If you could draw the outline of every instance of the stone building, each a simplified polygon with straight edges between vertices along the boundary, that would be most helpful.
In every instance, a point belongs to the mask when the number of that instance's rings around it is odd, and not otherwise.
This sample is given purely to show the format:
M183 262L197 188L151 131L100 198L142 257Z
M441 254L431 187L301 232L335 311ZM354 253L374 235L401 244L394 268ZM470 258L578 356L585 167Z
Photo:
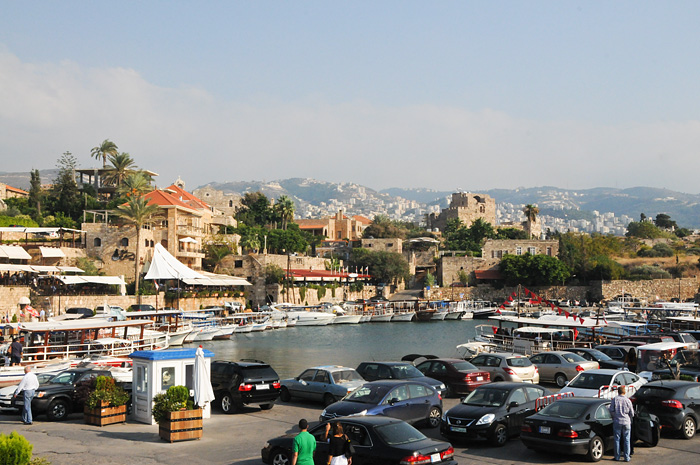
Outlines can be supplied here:
M496 221L496 204L494 199L487 195L459 192L452 194L452 199L449 207L441 211L440 214L431 213L427 218L427 227L430 229L437 229L440 231L444 231L448 221L452 219L459 219L467 228L477 219L482 218L485 222L495 225Z
M508 240L497 240L487 239L482 248L482 258L501 259L505 254L518 255L523 255L527 253L534 255L540 254L557 257L559 250L559 242L556 240L522 240L518 239Z
M237 209L241 206L241 195L230 193L226 193L208 186L206 186L193 191L193 195L194 195L221 212L227 216L234 217Z
M384 238L378 239L366 239L362 238L361 241L361 247L377 252L380 251L388 252L392 252L402 254L403 252L403 240L399 238L392 238L388 239Z
M21 189L10 186L0 182L0 210L4 210L6 207L4 200L11 198L24 197L28 197L29 193Z
M344 215L342 210L339 210L337 214L330 217L319 219L295 219L294 222L299 225L300 229L311 233L316 236L324 236L329 239L348 239L352 241L360 239L365 229L371 224L371 220L359 215L348 217Z

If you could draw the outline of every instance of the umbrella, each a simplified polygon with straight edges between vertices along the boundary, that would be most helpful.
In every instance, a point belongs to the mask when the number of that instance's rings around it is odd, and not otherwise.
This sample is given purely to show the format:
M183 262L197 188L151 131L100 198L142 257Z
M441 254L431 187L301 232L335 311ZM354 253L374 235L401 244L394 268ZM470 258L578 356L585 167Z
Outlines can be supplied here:
M21 296L18 302L21 305L29 305L31 302L29 298L25 296Z
M194 369L194 402L197 406L202 407L208 402L212 402L215 398L210 379L210 374L205 361L204 352L201 345L196 349Z
M181 242L186 243L197 243L197 240L191 237L186 237L178 240Z

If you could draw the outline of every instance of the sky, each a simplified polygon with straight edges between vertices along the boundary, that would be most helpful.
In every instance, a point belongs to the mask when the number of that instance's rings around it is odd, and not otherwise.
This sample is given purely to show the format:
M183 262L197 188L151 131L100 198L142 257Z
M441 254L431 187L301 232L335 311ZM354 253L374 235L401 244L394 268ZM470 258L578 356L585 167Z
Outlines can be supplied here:
M700 168L700 27L700 2L602 1L302 1L52 1L21 2L0 0L0 172L12 172L54 168L62 152L70 151L83 169L102 165L90 156L90 149L108 138L133 157L139 167L158 173L157 184L165 187L181 176L189 190L210 182L270 181L295 177L360 184L377 190L392 187L475 191L496 188L551 186L573 189L646 186L698 193L695 181Z

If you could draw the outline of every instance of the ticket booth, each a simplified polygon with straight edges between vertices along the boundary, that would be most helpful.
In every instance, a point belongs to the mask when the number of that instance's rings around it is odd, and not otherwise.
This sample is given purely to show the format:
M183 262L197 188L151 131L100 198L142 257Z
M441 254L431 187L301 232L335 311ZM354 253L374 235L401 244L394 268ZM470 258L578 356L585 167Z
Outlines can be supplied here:
M129 355L133 362L132 405L132 416L134 420L148 424L155 424L152 414L153 397L160 393L164 393L170 386L181 385L188 387L192 396L194 387L194 369L196 349L192 348L180 348L152 351L137 351ZM204 350L205 362L208 372L210 373L211 360L214 355L212 351ZM208 403L203 410L203 418L210 418L211 407Z

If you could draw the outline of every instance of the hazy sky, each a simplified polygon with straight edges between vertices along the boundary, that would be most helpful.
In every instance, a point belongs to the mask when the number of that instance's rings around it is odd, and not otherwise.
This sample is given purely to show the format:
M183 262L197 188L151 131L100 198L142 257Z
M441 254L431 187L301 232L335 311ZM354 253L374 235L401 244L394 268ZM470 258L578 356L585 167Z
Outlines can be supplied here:
M353 182L377 189L389 187L425 187L443 190L527 187L545 185L571 188L653 186L697 193L696 179L700 169L700 27L700 2L592 1L357 1L347 2L187 1L92 1L32 2L0 0L0 172L53 168L62 151L72 151L83 168L101 165L89 156L90 149L107 137L133 156L139 166L159 173L158 184L164 186L181 176L190 189L211 181L262 180L307 177L336 182Z

